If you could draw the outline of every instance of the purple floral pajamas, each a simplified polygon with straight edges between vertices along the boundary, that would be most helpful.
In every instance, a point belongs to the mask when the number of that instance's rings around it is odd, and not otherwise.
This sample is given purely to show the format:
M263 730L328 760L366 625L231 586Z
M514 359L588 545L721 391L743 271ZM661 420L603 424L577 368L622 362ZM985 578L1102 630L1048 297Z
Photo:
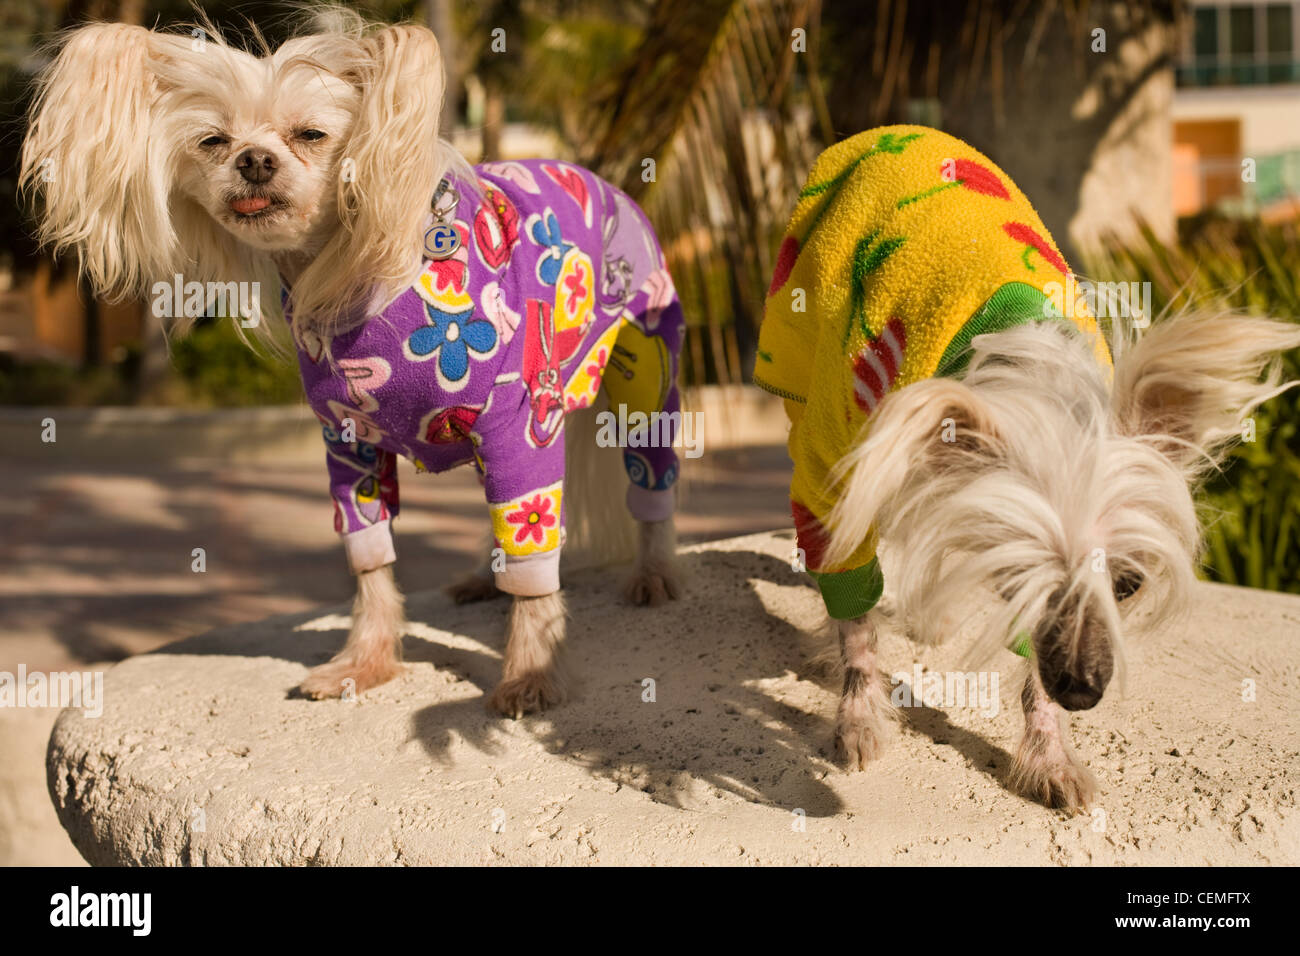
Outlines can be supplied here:
M305 336L298 352L307 399L322 423L336 521L354 574L394 561L390 524L399 509L395 456L405 455L422 471L439 472L473 461L483 480L497 544L506 554L506 568L495 578L500 589L520 595L548 594L559 588L558 559L563 537L564 417L568 411L590 406L603 384L615 411L678 412L677 364L684 328L682 311L655 235L641 210L624 194L585 169L555 161L511 161L476 166L482 200L465 184L453 181L461 197L454 224L462 242L452 258L430 262L413 285L362 325L325 343ZM625 448L629 510L641 521L663 520L671 515L678 460L671 446Z

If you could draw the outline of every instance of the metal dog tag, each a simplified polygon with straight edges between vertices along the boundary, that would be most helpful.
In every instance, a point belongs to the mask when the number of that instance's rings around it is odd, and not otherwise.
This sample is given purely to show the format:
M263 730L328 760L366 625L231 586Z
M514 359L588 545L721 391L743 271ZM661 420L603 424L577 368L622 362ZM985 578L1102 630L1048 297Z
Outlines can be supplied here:
M425 232L423 243L425 257L436 260L444 260L454 255L461 243L459 234L449 219L453 214L459 202L459 194L444 178L436 191L431 202L431 208L434 218L434 224ZM440 202L446 196L450 196L451 202L444 206Z
M444 260L454 255L460 244L459 236L454 227L441 223L436 223L424 234L424 253L426 257L436 260Z

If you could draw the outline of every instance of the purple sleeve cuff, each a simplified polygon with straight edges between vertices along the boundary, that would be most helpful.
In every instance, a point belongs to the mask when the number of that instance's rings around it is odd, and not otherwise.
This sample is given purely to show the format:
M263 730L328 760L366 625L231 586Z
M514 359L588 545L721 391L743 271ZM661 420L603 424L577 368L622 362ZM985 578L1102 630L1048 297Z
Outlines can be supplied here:
M647 522L656 522L668 520L673 515L675 508L675 492L673 488L661 490L651 490L635 485L628 485L626 501L628 510L636 520Z
M391 521L386 520L355 532L342 535L345 551L351 572L355 575L380 568L395 562L396 558L390 525Z

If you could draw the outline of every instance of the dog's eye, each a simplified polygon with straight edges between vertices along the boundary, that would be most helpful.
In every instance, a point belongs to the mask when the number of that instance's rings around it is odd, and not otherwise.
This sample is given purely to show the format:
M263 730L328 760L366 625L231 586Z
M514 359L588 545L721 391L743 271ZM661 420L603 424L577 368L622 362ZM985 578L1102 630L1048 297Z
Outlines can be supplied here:
M326 133L317 129L307 129L301 131L297 134L298 138L309 142L313 142L325 138Z
M1129 572L1125 572L1113 581L1113 590L1117 601L1123 601L1135 594L1141 588L1143 581L1141 575Z
M218 134L214 134L207 137L200 141L199 145L206 148L210 148L223 145L229 142L228 138Z

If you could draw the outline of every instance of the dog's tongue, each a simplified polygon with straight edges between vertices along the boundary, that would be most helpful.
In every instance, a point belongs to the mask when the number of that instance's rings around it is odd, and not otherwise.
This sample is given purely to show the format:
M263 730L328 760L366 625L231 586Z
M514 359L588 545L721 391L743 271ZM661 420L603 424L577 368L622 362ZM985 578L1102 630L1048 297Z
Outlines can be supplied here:
M240 214L247 215L255 213L264 209L272 203L269 199L262 197L251 197L232 201L230 205L233 210Z

